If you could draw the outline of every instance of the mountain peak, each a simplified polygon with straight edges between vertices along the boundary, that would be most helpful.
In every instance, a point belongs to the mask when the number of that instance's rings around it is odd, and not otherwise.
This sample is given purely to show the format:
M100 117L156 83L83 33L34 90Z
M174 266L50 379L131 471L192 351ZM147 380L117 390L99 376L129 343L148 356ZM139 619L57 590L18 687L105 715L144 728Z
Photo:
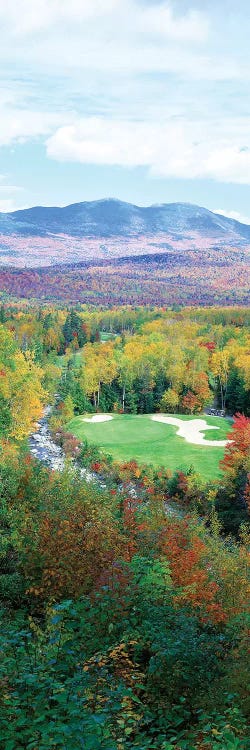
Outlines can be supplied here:
M178 249L223 246L244 247L250 243L250 227L199 206L187 202L154 204L146 207L136 205L110 197L92 201L81 202L61 207L52 207L38 206L0 215L0 263L13 265L17 257L17 263L37 265L75 261L91 258L145 254L157 251L162 252L169 248Z

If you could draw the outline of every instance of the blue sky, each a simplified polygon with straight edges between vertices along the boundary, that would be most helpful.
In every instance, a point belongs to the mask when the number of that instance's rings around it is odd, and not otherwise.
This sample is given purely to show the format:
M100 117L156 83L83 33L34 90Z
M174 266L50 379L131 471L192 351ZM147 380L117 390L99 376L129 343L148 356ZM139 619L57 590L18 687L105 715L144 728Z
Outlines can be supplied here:
M176 0L159 2L154 0L23 0L10 0L0 6L0 211L32 205L55 205L110 196L141 204L181 201L190 201L250 222L250 47L250 16L247 0Z

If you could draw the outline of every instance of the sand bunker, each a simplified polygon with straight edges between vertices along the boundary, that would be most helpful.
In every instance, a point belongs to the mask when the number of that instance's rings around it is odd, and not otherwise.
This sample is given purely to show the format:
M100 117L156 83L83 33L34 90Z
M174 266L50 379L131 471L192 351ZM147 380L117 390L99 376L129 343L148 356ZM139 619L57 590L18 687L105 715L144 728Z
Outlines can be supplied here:
M219 429L219 427L212 426L207 424L206 420L202 419L194 419L189 421L185 421L177 418L161 414L155 414L150 418L154 421L172 425L178 428L177 435L184 438L188 442L197 445L216 447L225 447L229 441L223 440L206 440L204 434L203 430L215 429Z
M98 414L93 416L90 418L83 418L83 421L90 423L98 423L110 421L114 418L113 417L109 415L105 414Z

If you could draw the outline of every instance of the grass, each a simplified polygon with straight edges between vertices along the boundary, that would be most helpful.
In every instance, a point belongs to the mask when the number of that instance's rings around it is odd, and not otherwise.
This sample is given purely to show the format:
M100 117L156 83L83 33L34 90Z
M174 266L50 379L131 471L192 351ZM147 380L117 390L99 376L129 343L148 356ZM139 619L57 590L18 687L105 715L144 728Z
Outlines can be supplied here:
M184 470L192 466L207 480L219 477L220 473L219 463L224 454L224 448L208 446L199 446L188 443L182 438L176 435L177 427L152 421L149 415L121 415L113 414L113 420L105 423L88 423L83 421L85 415L73 418L66 428L82 440L86 439L97 445L107 453L111 454L114 458L122 461L135 459L140 463L152 464L156 466L163 465L172 470L179 468ZM206 416L207 424L219 428L213 431L209 430L205 436L210 440L225 440L230 429L230 424L228 420L219 418ZM192 417L181 415L171 415L186 420L194 419Z

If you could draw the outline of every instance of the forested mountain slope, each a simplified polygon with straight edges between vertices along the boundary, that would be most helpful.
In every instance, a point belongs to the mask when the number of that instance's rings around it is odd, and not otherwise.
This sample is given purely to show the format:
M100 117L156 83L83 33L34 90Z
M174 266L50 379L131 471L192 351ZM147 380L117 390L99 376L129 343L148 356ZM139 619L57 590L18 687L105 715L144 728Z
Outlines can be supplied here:
M249 254L247 249L209 249L196 250L171 250L156 254L121 258L89 260L81 263L42 268L32 268L18 269L2 267L0 271L0 287L2 293L21 298L33 298L45 300L88 303L98 305L131 304L156 304L162 306L176 304L224 305L241 304L248 305L250 301L249 282Z
M190 249L244 248L250 244L250 227L231 219L214 213L202 207L186 203L173 203L141 207L113 199L79 203L63 207L35 207L8 213L0 213L0 263L15 266L44 266L64 261L73 262L92 258L121 257L163 252L173 249L185 252Z
M172 203L142 207L113 199L77 203L63 207L45 207L41 206L20 210L5 214L0 214L0 228L7 233L31 234L64 233L80 236L116 236L120 235L133 236L163 232L183 233L197 230L204 236L212 235L229 237L250 239L250 227L232 219L216 214L202 207L187 203Z

